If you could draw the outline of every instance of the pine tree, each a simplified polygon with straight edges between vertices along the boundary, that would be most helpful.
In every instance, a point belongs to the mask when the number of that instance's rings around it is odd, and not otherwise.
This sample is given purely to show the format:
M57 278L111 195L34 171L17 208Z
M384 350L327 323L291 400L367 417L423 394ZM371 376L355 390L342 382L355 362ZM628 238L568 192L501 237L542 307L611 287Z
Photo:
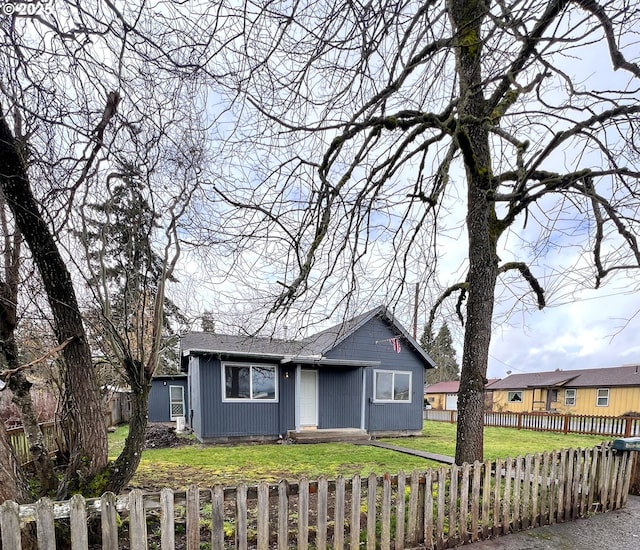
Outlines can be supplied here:
M436 363L437 369L429 369L425 375L425 384L432 384L443 381L459 380L459 365L456 358L456 352L454 348L450 331L447 324L444 322L434 339L432 333L425 328L421 340L421 344Z

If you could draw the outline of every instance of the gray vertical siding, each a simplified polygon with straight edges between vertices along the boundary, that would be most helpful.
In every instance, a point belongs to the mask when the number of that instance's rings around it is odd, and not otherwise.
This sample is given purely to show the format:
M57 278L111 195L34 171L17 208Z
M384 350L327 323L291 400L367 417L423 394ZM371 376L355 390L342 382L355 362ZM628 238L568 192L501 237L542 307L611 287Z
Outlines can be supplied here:
M319 429L360 428L362 381L361 368L339 368L322 368L319 372Z
M223 402L221 364L220 359L210 356L200 357L200 377L199 381L200 403L202 414L202 426L195 434L201 439L222 437L249 436L277 437L286 434L287 430L294 428L294 386L295 378L293 367L277 365L278 379L278 402L249 402L245 403L233 402ZM234 360L234 364L241 361ZM249 363L256 364L256 360Z
M353 334L327 353L327 357L333 359L357 359L365 361L380 361L379 369L387 370L410 371L412 375L412 394L410 403L373 403L373 376L374 368L367 368L366 383L366 398L365 425L368 432L406 430L420 430L422 426L422 419L424 376L424 367L422 362L404 340L400 338L401 352L396 354L389 339L397 336L385 320L375 317Z
M187 378L181 376L176 378L168 377L153 378L151 382L151 387L148 400L148 418L150 422L171 422L169 386L182 386L184 390L185 402L185 410L188 417L189 406L187 382Z

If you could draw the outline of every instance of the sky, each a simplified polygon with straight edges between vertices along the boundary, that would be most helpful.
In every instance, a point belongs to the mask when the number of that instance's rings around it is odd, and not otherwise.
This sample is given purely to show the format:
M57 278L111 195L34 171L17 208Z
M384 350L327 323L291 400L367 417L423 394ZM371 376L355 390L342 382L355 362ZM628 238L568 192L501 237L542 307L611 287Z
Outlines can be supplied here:
M610 294L606 288L599 291L585 291L572 302L526 313L512 325L498 326L494 331L489 360L488 378L502 378L509 373L523 373L619 366L640 363L640 296L631 294Z

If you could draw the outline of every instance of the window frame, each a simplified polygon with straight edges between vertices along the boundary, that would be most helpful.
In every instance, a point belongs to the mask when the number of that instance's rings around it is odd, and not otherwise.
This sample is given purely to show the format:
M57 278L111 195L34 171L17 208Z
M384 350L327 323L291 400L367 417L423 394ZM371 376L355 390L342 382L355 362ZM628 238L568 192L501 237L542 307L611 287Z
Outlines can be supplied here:
M507 392L507 403L517 403L522 404L523 402L524 395L524 391L522 390L512 390ZM520 399L518 400L514 400L514 398L516 394L520 394Z
M565 390L565 406L570 407L575 406L577 393L575 388L568 388L566 389ZM569 395L569 392L572 392L572 395ZM570 403L569 400L573 400Z
M610 388L597 388L596 393L596 406L599 407L607 407L609 406L610 394ZM604 404L600 404L600 399L606 399L606 403ZM606 392L606 396L602 396L601 397L600 392Z
M383 369L374 369L373 374L373 395L372 399L374 403L412 404L412 399L413 371L406 371ZM391 399L379 399L377 396L377 388L378 374L391 374L392 376ZM409 375L409 380L408 399L395 399L395 381L396 375Z
M274 364L248 363L233 361L221 362L221 375L222 397L222 402L229 403L277 403L279 400L279 395L278 366ZM227 397L226 388L226 367L249 368L250 373L249 376L249 386L250 397ZM264 398L257 398L253 396L253 368L266 368L273 369L274 375L274 397L266 399Z

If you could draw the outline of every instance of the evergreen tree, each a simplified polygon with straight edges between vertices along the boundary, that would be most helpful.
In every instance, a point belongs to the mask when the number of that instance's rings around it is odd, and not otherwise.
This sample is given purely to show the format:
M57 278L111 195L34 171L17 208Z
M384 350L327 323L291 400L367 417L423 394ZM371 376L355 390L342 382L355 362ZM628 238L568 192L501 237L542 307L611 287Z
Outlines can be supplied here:
M421 344L436 363L438 369L429 369L425 375L425 384L432 384L443 381L459 380L459 365L456 358L456 352L454 348L450 331L447 324L444 322L434 339L432 333L425 327L421 340Z
M150 325L154 322L154 308L160 280L163 276L163 260L153 246L158 227L157 220L159 216L153 209L143 183L132 166L123 166L123 177L110 187L110 195L104 202L91 204L86 215L84 232L80 235L85 244L92 276L88 278L88 282L98 296L103 311L98 316L97 333L110 333L111 338L98 338L96 343L107 358L118 369L123 358L129 355L141 364L147 363L152 346L150 340L153 333ZM159 373L170 373L175 371L178 363L177 350L177 335L171 325L185 322L184 316L172 301L164 297L164 314L162 318L161 342L157 365L152 370ZM127 347L126 351L117 348Z
M205 309L200 318L201 326L203 332L208 333L215 334L216 332L215 324L215 320L213 311Z

